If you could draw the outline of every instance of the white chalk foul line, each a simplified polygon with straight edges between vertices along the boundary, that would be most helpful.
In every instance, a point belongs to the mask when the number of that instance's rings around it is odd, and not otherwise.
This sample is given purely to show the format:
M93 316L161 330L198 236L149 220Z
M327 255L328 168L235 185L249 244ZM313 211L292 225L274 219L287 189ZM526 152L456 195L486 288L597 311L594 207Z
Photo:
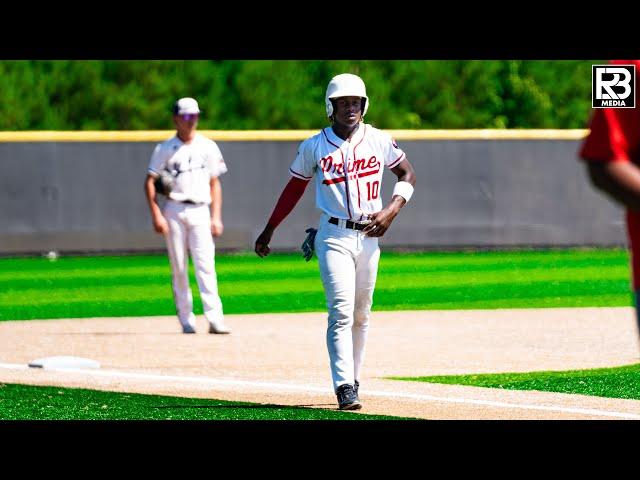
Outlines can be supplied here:
M60 368L46 368L47 371L113 378L127 378L168 382L177 382L216 385L220 385L258 387L273 390L292 390L308 392L314 392L333 395L333 389L302 385L255 381L223 379L217 379L209 377L164 375L107 370ZM365 395L389 398L403 398L415 400L490 406L500 408L550 411L607 417L640 420L640 414L592 409L566 407L558 406L523 404L466 398L440 397L431 395L367 390ZM30 370L27 364L16 364L0 363L0 368L15 370Z

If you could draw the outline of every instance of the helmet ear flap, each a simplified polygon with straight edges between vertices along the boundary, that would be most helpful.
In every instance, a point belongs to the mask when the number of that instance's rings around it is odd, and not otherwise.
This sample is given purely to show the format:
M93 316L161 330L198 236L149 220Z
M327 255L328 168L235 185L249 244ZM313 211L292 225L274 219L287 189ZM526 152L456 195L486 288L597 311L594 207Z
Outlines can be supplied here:
M368 107L367 102L368 104L368 100L366 97L362 97L361 100L361 110L363 118L366 113Z
M334 103L333 105L334 100L332 99L327 99L326 102L326 107L327 117L332 117L333 114L335 109L334 108Z

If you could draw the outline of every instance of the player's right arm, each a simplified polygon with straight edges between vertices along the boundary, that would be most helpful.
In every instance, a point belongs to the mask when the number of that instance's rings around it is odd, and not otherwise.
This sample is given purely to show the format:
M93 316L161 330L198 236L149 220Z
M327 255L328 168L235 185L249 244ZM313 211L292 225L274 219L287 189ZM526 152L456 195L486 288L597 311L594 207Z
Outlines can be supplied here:
M255 251L259 257L267 256L270 252L269 244L276 228L293 209L304 193L309 181L294 177L291 178L283 190L269 219L264 229L255 241Z
M591 162L587 164L589 176L592 183L595 187L603 191L620 204L632 210L640 211L640 168L634 164L629 162L611 162L607 163L597 162Z
M607 108L595 110L590 122L590 132L583 144L580 151L580 157L586 161L586 167L591 181L594 186L606 193L614 200L628 208L640 211L640 168L635 162L640 161L640 115L638 108L630 109ZM623 64L634 63L640 67L640 61L611 61L612 64ZM636 92L636 101L640 100Z
M302 142L299 147L296 157L289 170L291 177L289 181L283 190L265 227L256 240L254 249L257 255L261 257L267 256L270 252L269 244L276 228L286 217L293 209L302 196L317 167L314 157L313 150L313 137Z
M157 194L154 182L157 177L157 175L150 173L160 171L162 162L160 155L161 149L160 144L156 146L153 152L144 186L147 203L151 214L154 230L158 233L164 234L168 233L168 225L157 202Z
M585 160L588 173L591 181L594 186L606 193L614 200L626 207L635 210L640 210L640 169L634 162L640 154L640 115L633 109L602 109L596 111L591 119L589 136L585 140L580 151L580 157Z
M168 224L161 211L156 199L156 189L154 183L156 177L150 174L148 174L145 181L145 190L147 201L151 214L154 230L158 233L164 234L168 233Z

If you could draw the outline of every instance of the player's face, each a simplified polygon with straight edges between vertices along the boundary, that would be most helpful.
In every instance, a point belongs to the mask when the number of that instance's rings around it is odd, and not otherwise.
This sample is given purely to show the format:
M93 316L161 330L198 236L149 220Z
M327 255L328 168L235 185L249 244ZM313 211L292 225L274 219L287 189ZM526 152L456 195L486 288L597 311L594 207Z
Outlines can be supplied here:
M195 128L199 119L199 114L184 114L180 115L174 115L174 118L178 131L182 131L186 132L191 130Z
M335 104L334 121L337 123L346 127L353 127L359 123L362 117L361 106L361 97L353 96L341 97L335 99Z

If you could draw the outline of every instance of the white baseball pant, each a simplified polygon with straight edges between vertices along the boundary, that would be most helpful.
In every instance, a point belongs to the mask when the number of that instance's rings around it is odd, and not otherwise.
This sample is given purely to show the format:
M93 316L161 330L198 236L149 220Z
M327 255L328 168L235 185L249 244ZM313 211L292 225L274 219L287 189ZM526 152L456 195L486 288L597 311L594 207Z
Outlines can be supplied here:
M215 246L211 231L211 223L209 206L205 204L196 205L181 203L169 200L166 204L163 213L169 225L169 232L165 236L172 272L172 285L178 318L183 327L188 326L195 328L195 317L193 313L193 299L188 277L188 252L190 252L203 306L204 315L210 323L220 321L223 315L222 303L218 293L218 288L214 257L215 253Z
M328 223L328 215L322 214L315 242L315 247L328 308L328 325L326 338L329 355L334 390L344 383L354 384L354 380L359 380L364 357L372 300L377 274L380 253L377 237L368 237L360 231L345 228L343 220L339 226Z

